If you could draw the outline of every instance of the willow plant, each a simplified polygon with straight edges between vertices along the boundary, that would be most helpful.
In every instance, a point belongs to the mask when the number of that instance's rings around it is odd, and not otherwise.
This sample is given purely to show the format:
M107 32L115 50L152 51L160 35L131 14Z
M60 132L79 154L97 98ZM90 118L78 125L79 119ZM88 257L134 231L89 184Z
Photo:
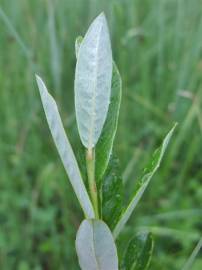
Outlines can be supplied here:
M84 174L79 167L71 146L64 129L55 100L49 93L44 83L40 77L36 75L37 82L42 102L50 130L59 154L69 179L83 211L85 217L78 230L76 238L76 250L78 257L79 264L82 270L116 270L120 269L131 270L146 270L149 264L153 247L153 243L151 233L139 233L132 237L120 261L118 260L116 240L126 224L148 185L152 177L160 165L163 156L174 130L175 126L170 130L163 141L161 146L156 150L150 162L137 182L134 193L126 207L123 202L123 191L124 187L121 175L117 168L117 163L112 151L114 139L116 133L121 99L122 85L121 78L116 65L113 60L109 32L105 16L102 12L91 24L84 38L80 37L76 39L75 47L76 59L77 57L75 76L75 107L78 130L80 138L85 150L85 165L87 173L87 183L83 177Z

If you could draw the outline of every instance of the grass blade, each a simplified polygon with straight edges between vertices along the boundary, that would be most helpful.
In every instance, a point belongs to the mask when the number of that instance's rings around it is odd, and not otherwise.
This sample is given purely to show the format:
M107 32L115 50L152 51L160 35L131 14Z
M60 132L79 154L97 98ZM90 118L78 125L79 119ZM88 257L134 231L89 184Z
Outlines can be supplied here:
M15 39L21 48L23 52L26 57L30 62L31 63L33 68L35 67L32 60L32 53L25 44L24 42L16 30L6 14L0 6L0 19L4 22L8 29Z
M187 261L183 268L181 269L184 270L190 270L193 265L196 258L198 254L202 247L202 237L201 237L194 249Z

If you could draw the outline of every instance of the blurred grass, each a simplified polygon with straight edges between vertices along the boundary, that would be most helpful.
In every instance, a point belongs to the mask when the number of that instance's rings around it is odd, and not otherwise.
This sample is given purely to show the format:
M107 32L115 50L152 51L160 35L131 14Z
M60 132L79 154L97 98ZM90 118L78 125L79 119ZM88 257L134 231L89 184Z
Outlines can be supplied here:
M101 11L105 10L109 23L113 47L113 53L123 79L123 97L118 132L115 145L115 152L120 157L122 170L127 179L125 192L129 195L136 177L155 148L175 121L179 123L178 128L162 166L156 175L122 236L124 247L130 234L137 230L149 228L154 232L156 242L153 260L150 269L182 269L201 236L202 224L202 142L202 0L113 0L109 1L83 0L28 1L24 0L12 1L0 0L0 170L0 269L5 270L15 269L20 270L35 269L78 269L74 246L75 234L82 217L81 213L54 146L47 126L34 79L35 72L43 77L59 105L66 129L75 150L78 151L78 139L74 115L73 90L75 60L74 49L74 42L77 35L84 34L92 19ZM192 266L193 270L202 269L201 251Z

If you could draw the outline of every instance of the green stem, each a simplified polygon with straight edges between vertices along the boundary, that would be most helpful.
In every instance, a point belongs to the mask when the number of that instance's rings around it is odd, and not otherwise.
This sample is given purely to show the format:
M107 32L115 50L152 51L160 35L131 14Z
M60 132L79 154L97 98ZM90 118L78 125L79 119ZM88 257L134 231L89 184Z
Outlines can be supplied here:
M94 149L88 149L86 153L86 162L88 178L90 194L92 201L95 213L95 216L98 220L99 218L98 201L98 196L96 183L95 178L95 153Z

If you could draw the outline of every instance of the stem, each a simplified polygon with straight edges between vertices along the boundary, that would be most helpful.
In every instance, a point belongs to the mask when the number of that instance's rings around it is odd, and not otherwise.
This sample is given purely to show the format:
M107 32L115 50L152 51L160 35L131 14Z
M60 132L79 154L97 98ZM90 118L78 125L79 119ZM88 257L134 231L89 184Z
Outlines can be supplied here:
M88 149L86 153L86 162L88 178L90 194L92 201L95 213L95 216L98 220L99 218L98 202L97 185L96 187L95 174L95 153L94 149Z

